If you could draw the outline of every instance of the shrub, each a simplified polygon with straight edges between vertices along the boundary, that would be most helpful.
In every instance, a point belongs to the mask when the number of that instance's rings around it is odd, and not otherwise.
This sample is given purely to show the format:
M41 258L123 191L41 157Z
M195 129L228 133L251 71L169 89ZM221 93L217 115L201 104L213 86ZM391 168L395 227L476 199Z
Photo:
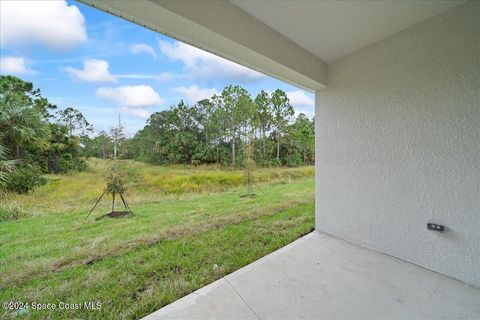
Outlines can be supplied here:
M75 158L69 153L65 153L60 157L59 164L59 172L62 173L67 173L71 171L83 171L85 170L87 166L86 161L82 158Z
M45 184L47 181L42 175L41 169L37 166L29 164L24 164L15 171L15 173L10 176L7 182L7 190L12 191L18 193L27 193L37 186Z
M24 214L20 208L16 203L0 203L0 222L3 221L9 221L16 220L24 216Z
M298 166L303 165L303 159L301 155L297 153L295 153L288 157L287 158L287 165L291 167L295 167Z
M273 167L281 166L282 164L281 160L279 158L278 161L275 157L275 159L271 159L269 163L270 165L268 166Z
M59 172L62 173L66 173L75 169L75 163L73 158L71 154L69 153L64 153L66 154L62 154L59 161Z
M75 170L80 171L84 171L88 168L86 160L83 158L76 158L75 161Z

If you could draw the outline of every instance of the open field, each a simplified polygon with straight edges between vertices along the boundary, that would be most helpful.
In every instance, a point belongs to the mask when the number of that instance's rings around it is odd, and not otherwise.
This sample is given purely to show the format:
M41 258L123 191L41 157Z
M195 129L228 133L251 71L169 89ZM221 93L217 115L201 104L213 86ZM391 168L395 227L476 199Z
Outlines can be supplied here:
M108 199L86 220L86 213L101 193L109 162L100 160L91 160L89 171L72 175L49 177L50 182L29 195L8 195L1 199L2 206L13 205L20 209L20 219L0 222L0 302L11 301L46 303L81 303L91 301L101 301L101 310L53 310L35 311L30 308L27 314L17 318L46 319L82 318L101 319L137 319L277 249L312 230L314 222L314 180L312 167L259 169L255 173L261 190L256 198L239 198L243 192L242 171L205 167L157 167L133 161L121 161L120 165L127 174L130 183L126 197L135 213L133 217L97 220L95 218L109 210ZM2 310L4 319L15 316Z
M230 190L236 188L243 187L243 172L239 170L233 170L208 166L191 167L187 166L154 166L139 162L128 160L119 161L119 166L126 174L128 181L128 190L126 196L130 204L141 204L193 197L197 197L199 193L208 194ZM80 214L90 209L105 187L105 179L112 164L111 161L92 158L87 171L69 175L48 175L49 183L36 189L33 194L25 195L10 194L1 199L4 206L17 206L21 216L36 216L54 214L65 212L76 212ZM313 165L296 168L260 168L255 171L255 179L259 184L266 183L288 183L299 178L313 177L314 173ZM108 210L109 206L108 202L102 202L99 206L103 211ZM1 217L2 204L0 204L0 221Z

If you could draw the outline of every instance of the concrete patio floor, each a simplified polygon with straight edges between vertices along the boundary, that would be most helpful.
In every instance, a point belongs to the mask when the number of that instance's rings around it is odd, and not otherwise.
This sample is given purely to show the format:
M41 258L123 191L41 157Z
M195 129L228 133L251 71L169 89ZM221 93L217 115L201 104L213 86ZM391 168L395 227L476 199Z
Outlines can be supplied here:
M476 320L480 319L480 290L471 286L429 270L384 254L360 247L334 237L315 231L265 257L143 318L148 320L161 319L310 319L468 319Z

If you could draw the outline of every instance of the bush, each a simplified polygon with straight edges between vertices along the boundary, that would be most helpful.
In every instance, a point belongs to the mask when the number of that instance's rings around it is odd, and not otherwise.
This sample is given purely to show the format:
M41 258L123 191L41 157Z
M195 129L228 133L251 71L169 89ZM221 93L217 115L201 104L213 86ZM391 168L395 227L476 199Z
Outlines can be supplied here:
M42 175L41 169L37 166L29 164L25 164L18 168L15 173L10 176L7 182L7 190L12 191L18 193L27 193L37 186L45 184L47 181Z
M295 153L288 157L287 158L287 165L291 167L295 167L298 166L303 165L303 158L301 154Z
M0 222L3 221L9 221L16 220L24 216L24 214L16 203L0 203Z
M75 170L80 171L84 171L86 170L88 166L86 160L83 158L78 158L76 159L75 160Z
M278 161L275 157L273 160L272 158L269 162L269 166L272 167L282 166L282 162L281 159L278 159Z
M73 158L72 154L68 153L64 153L60 158L59 163L59 172L62 173L67 173L71 171L83 171L85 170L87 166L86 161L82 158Z
M66 153L62 155L61 156L59 162L59 172L62 173L66 173L73 170L75 168L75 164L72 156L70 153Z

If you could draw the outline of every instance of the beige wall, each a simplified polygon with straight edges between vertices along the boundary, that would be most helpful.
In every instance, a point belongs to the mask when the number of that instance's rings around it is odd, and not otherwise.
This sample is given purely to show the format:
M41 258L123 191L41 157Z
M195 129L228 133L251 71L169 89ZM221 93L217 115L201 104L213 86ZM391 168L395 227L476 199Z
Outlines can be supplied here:
M420 265L474 285L480 287L480 97L480 56L479 35L480 29L479 2L471 2L430 19L330 64L327 88L316 92L316 229ZM429 231L425 228L428 221L445 224L448 229L444 234Z

